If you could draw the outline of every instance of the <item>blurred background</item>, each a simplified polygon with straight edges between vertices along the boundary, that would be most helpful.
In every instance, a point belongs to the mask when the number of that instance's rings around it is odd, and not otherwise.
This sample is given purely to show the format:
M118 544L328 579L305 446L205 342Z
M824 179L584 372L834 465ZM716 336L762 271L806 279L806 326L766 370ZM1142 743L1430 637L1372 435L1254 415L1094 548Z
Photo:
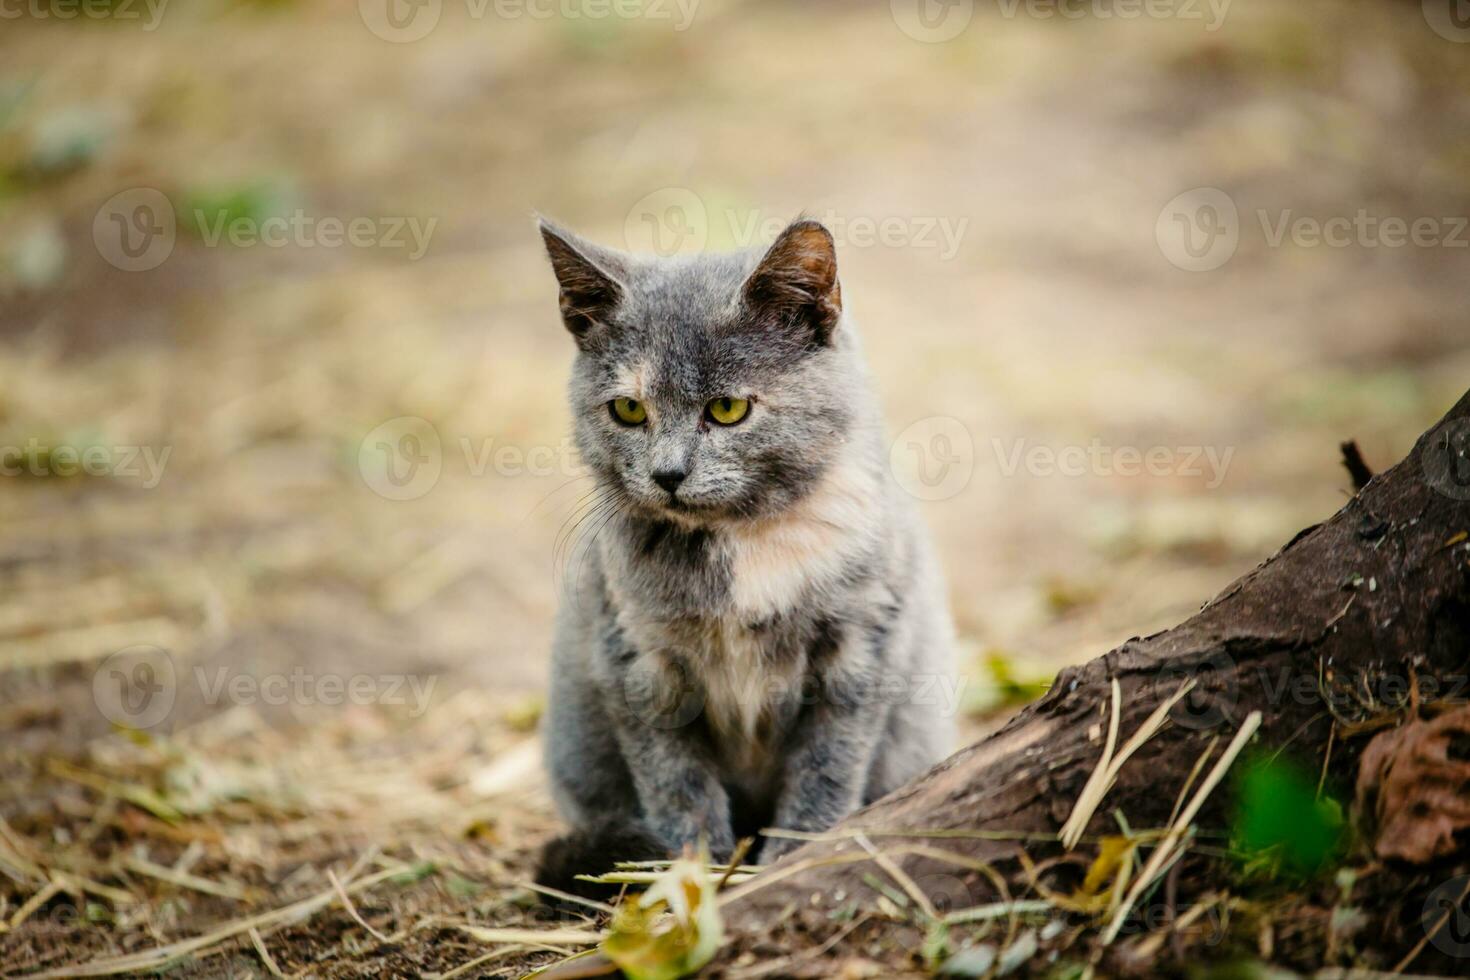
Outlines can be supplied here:
M517 874L555 825L539 782L536 737L553 611L591 540L562 391L572 357L532 215L543 212L607 245L656 252L759 246L801 211L827 222L838 242L844 301L864 337L893 438L893 468L937 534L962 642L966 731L978 735L1065 666L1178 621L1347 497L1338 443L1353 437L1375 469L1397 462L1470 380L1470 21L1455 1L1154 0L894 0L890 3L618 0L0 0L0 841L11 850L0 922L38 894L32 871L67 880L0 935L0 960L28 971L196 934L233 910L275 907L321 886L297 869L384 855L457 869L380 900L393 916L474 905ZM453 943L380 955L401 969L456 963ZM118 863L169 867L230 886L227 897L199 890ZM84 876L126 894L100 895L75 884Z

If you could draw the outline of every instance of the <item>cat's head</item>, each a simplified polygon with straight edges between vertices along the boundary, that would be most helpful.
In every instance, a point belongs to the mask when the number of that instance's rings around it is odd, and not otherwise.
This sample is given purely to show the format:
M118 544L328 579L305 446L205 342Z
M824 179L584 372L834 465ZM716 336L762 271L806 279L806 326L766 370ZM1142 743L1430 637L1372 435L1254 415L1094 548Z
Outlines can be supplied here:
M862 415L867 390L861 379L851 328L844 323L832 235L819 222L798 219L766 250L665 258L636 256L594 245L544 221L541 230L559 286L562 319L579 348L569 388L578 448L600 484L623 504L644 514L697 525L768 516L790 506L815 487Z

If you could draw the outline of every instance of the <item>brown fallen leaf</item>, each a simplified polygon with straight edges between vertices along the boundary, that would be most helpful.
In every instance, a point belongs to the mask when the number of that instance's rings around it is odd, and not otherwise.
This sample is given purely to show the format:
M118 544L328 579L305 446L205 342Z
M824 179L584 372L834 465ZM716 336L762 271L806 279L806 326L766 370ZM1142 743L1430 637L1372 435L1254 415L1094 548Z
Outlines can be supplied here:
M1470 795L1463 791L1470 782L1470 706L1462 706L1428 722L1415 720L1397 729L1380 733L1369 744L1361 760L1356 793L1358 813L1376 826L1375 851L1379 857L1423 864L1456 850L1455 834L1470 828Z

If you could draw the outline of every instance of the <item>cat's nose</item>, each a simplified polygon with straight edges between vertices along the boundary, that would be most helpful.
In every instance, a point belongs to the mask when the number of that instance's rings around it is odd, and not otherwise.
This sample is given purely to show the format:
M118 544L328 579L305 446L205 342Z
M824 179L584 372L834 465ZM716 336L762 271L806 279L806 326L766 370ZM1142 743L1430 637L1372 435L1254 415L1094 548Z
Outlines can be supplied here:
M671 495L675 493L687 474L685 470L677 470L669 469L652 472L651 477L654 482Z

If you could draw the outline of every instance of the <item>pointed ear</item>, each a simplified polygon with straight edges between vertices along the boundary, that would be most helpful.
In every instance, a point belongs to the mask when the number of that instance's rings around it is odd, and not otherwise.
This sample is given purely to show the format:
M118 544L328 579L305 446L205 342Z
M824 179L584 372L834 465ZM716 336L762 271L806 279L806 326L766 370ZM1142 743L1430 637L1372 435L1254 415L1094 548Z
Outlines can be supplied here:
M808 219L798 219L786 228L769 249L744 286L744 298L750 308L784 327L799 325L811 330L813 338L821 345L829 344L840 319L842 307L833 236L820 222Z
M606 322L607 314L623 299L624 289L619 280L627 272L624 260L616 253L590 243L542 218L539 227L553 270L559 284L559 304L563 321L580 346L584 345L596 328Z

